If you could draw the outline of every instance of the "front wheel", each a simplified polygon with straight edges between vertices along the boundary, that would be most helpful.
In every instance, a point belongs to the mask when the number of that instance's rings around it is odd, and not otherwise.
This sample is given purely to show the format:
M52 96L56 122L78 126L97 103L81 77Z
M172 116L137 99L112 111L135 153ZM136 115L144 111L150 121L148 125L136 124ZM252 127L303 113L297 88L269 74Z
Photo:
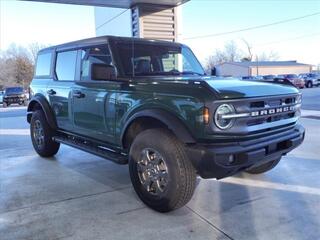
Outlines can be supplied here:
M268 171L272 169L280 162L281 158L280 156L280 158L263 164L261 165L255 166L257 167L252 167L248 169L245 170L245 172L252 174L260 174Z
M307 87L308 88L312 88L313 87L313 83L310 81L308 81L307 84L306 88Z
M194 168L187 156L183 146L172 133L163 129L150 129L142 132L136 137L130 149L129 160L129 168L131 180L134 188L138 196L146 205L155 210L161 212L168 212L183 206L191 199L195 188L196 178L196 173Z
M60 143L58 143L52 140L53 136L54 136L55 132L49 125L44 114L42 110L38 110L34 112L33 112L30 125L30 131L32 143L35 150L40 156L45 157L50 157L54 155L58 152L60 145Z

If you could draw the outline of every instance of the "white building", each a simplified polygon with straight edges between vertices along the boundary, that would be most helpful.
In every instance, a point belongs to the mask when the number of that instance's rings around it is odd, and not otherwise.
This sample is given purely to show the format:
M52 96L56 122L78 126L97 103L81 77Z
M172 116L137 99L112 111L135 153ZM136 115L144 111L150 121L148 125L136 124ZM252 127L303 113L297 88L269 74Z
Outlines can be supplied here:
M220 64L216 65L215 69L217 76L229 76L238 77L247 76L268 75L291 74L309 73L312 69L312 65L300 63L296 61L263 61L259 62L227 62Z

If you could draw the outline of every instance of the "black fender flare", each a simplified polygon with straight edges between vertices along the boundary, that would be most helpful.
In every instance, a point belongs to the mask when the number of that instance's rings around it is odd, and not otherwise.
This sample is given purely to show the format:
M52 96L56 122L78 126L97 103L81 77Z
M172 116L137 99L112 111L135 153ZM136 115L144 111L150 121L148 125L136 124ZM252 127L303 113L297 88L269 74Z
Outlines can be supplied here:
M127 121L121 133L121 142L123 143L126 133L132 123L137 119L143 117L150 117L156 119L166 125L175 135L178 139L184 143L195 143L196 141L190 132L182 121L171 113L167 111L160 109L149 109L147 110L143 110L136 113L131 116Z
M27 120L29 124L31 121L32 114L34 110L34 108L36 104L40 105L40 106L44 113L47 121L49 125L52 129L57 129L57 125L55 116L47 100L44 96L40 94L36 94L30 101L28 105L27 112Z

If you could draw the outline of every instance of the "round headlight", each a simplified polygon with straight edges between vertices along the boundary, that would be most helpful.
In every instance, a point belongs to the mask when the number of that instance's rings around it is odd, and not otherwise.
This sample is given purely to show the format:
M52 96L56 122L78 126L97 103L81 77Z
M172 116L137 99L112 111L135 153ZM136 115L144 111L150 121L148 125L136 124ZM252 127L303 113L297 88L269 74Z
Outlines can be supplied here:
M227 129L231 127L235 119L226 117L225 116L236 113L235 112L235 110L233 106L229 104L221 104L217 109L215 113L215 118L214 116L216 126L221 129Z

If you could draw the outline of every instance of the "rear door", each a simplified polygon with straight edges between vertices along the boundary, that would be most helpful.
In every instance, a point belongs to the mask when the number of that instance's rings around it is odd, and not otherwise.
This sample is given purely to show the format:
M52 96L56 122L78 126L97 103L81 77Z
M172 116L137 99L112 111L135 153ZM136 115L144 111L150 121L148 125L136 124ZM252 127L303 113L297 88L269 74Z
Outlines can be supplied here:
M96 46L84 47L78 52L78 66L80 70L79 78L72 87L73 101L73 115L74 131L81 135L106 142L111 143L114 141L115 123L115 102L117 89L119 89L119 83L112 81L98 81L91 78L91 67L93 63L112 65L112 60L108 46L109 45L100 45Z
M56 57L54 72L54 80L49 83L47 87L47 92L50 104L55 115L57 122L59 128L68 131L73 131L72 112L72 94L72 88L74 84L76 69L77 54L77 50L70 50L66 51L57 52L55 57Z

